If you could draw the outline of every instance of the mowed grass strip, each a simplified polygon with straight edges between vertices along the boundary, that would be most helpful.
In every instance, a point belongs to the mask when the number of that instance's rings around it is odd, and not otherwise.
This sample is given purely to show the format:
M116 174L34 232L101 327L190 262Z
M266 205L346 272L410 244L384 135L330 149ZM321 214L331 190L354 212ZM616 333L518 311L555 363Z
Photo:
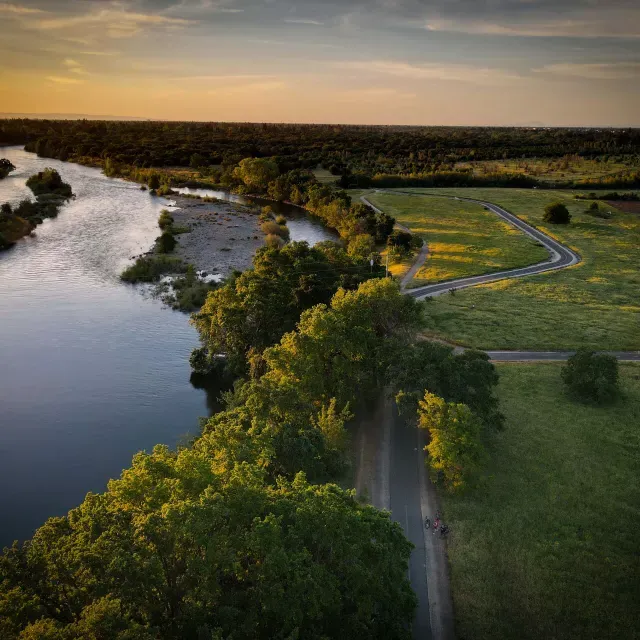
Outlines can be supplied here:
M582 347L607 350L635 350L640 349L640 234L640 215L622 212L601 203L602 208L613 211L613 217L607 221L584 213L591 201L575 200L574 192L509 189L482 189L446 190L438 189L431 192L465 196L496 203L573 248L581 255L583 262L570 268L530 277L503 281L439 296L426 304L426 313L431 335L484 349L574 349ZM542 220L545 205L555 201L564 202L574 217L569 225L549 225Z
M560 364L499 364L501 407L507 418L505 430L492 438L490 461L483 483L464 497L443 497L444 520L453 528L448 543L457 637L466 640L494 640L498 638L574 640L640 638L640 483L640 366L621 365L622 385L626 398L609 407L597 408L576 403L565 396L560 377Z
M371 193L366 196L372 203L428 242L429 252L426 263L416 274L409 286L414 287L431 283L525 266L544 260L548 255L545 249L491 212L476 204L445 198L432 197L428 198L388 193Z

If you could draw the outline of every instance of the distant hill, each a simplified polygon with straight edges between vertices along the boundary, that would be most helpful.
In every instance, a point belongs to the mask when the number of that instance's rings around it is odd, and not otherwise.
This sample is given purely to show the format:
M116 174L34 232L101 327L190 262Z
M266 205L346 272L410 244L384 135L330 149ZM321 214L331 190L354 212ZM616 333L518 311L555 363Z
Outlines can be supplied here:
M0 119L22 118L54 120L79 120L83 119L90 120L128 121L145 121L152 120L149 118L124 116L103 115L85 114L51 113L6 113L0 112Z

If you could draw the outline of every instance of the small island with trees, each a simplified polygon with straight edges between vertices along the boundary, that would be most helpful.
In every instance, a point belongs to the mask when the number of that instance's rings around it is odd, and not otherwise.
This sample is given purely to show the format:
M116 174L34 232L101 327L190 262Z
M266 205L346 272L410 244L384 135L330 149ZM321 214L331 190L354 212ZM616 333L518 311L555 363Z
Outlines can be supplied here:
M6 158L0 158L0 179L6 178L11 171L15 170L15 166Z
M3 203L0 207L0 250L6 249L14 245L16 241L30 233L47 218L53 218L57 216L61 206L73 196L71 186L64 182L57 171L47 167L45 170L30 177L26 183L36 197L35 202L25 198L17 205L13 206L9 203Z

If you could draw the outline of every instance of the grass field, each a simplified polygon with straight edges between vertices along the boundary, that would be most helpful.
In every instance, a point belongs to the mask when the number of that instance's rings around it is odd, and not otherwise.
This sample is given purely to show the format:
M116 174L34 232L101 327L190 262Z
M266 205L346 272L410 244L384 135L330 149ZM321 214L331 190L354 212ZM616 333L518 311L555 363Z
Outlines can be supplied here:
M545 259L549 256L545 249L491 212L476 204L438 197L420 198L401 194L381 193L370 193L367 197L372 203L387 213L395 217L397 221L427 241L429 249L427 261L412 280L413 287L435 282L529 265Z
M444 497L444 518L453 527L448 544L457 636L462 640L528 639L591 640L640 638L640 474L640 366L621 365L621 377L626 398L611 407L595 408L575 403L565 396L560 379L560 364L500 364L499 397L507 419L505 431L492 438L490 461L483 484L464 497Z
M333 176L328 169L320 168L315 168L312 172L318 181L323 184L334 184L340 176Z
M455 168L472 168L475 175L483 175L497 173L518 173L545 180L557 182L581 180L609 176L623 175L630 171L638 171L640 165L620 162L613 160L605 162L573 156L564 156L566 157L553 159L545 158L508 159L500 161L482 161L457 163Z
M516 280L507 280L440 296L427 303L427 321L431 335L480 348L547 349L568 349L582 347L617 350L640 349L640 251L640 215L613 210L615 215L609 220L593 217L583 213L590 201L575 200L571 192L510 189L478 189L450 190L438 189L431 192L462 195L486 200L500 205L577 250L584 262L571 268ZM544 205L557 200L566 203L573 216L571 225L547 225L542 220Z

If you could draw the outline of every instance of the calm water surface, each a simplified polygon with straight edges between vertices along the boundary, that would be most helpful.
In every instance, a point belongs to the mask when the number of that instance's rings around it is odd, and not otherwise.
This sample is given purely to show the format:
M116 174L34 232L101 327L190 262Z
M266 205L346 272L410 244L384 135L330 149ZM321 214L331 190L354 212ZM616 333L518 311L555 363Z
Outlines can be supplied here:
M98 170L36 157L16 147L0 149L0 157L8 157L18 169L0 183L0 202L16 202L32 193L23 185L30 174L52 165L70 183L77 198L62 208L57 218L38 226L35 238L28 238L0 256L0 534L0 545L29 536L47 517L62 514L79 503L88 491L103 491L109 478L118 476L138 450L149 450L158 442L174 447L181 437L197 430L197 417L207 414L206 394L190 385L189 353L198 340L185 315L165 309L159 301L143 296L139 289L119 283L118 276L130 257L148 249L158 233L157 219L164 202L138 190L135 185L104 177Z
M190 384L189 353L199 343L187 315L169 310L158 301L119 281L118 276L131 257L149 249L158 233L157 217L168 201L148 195L133 184L105 177L99 170L37 157L17 147L0 148L0 157L8 157L18 169L0 183L0 202L16 203L32 194L25 184L27 177L49 165L58 170L77 196L60 210L59 216L37 227L35 238L27 238L0 256L0 546L28 537L50 516L62 515L82 501L87 491L103 491L109 478L117 477L138 450L150 450L157 442L173 446L197 430L197 417L209 414L216 404ZM337 237L312 219L307 219L294 207L277 209L288 217L292 238L316 242ZM243 201L220 191L209 195Z

